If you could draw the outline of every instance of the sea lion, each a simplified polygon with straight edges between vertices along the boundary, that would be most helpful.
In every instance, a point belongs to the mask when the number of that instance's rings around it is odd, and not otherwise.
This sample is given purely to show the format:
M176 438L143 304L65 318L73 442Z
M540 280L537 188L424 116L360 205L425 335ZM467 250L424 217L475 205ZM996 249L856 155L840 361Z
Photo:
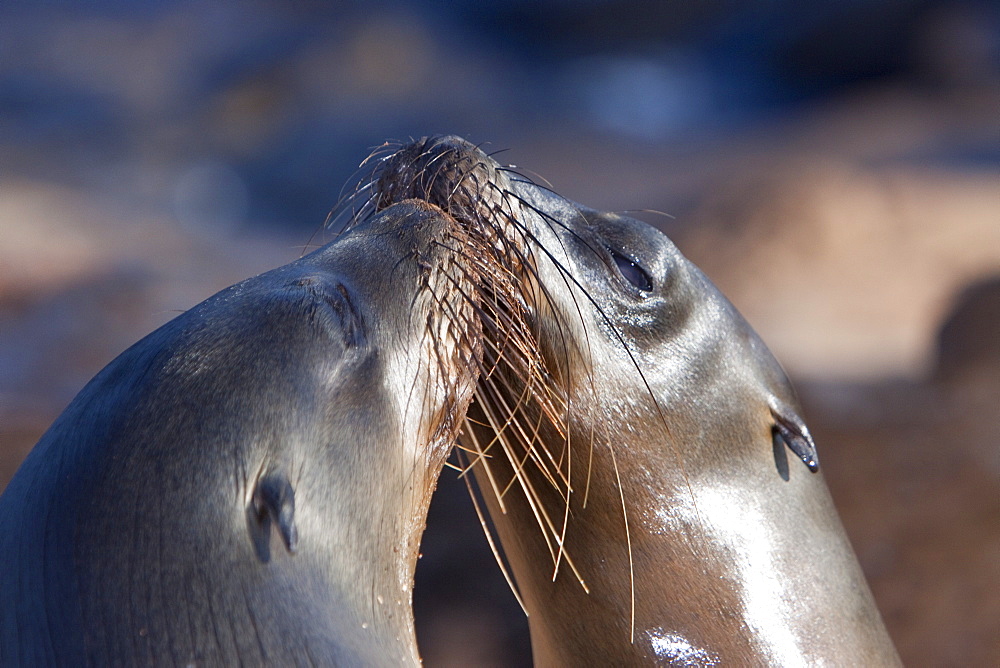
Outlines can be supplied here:
M637 220L585 208L523 178L458 137L421 138L383 158L372 201L380 208L411 197L429 201L469 225L500 229L521 287L518 298L509 302L511 323L524 325L520 346L486 345L484 366L498 371L479 382L463 440L529 620L534 658L538 665L893 665L899 662L820 474L814 445L786 376L758 336L711 282L660 232ZM807 466L790 466L786 446Z
M300 260L225 289L147 336L113 361L84 388L33 449L0 499L0 665L418 665L411 603L413 575L431 493L472 394L478 370L480 332L475 301L476 261L464 253L477 245L451 217L425 202L400 202Z

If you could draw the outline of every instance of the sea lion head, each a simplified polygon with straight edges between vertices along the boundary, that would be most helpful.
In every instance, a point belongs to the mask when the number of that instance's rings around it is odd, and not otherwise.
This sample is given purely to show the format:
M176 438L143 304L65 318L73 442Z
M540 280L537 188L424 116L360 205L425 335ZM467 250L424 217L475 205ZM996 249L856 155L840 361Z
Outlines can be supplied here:
M894 655L817 468L816 451L786 376L765 346L734 307L665 235L638 220L581 206L499 164L473 145L455 136L421 139L383 157L375 188L380 207L403 196L432 202L471 228L486 228L514 260L500 268L516 277L516 286L498 310L517 336L515 347L500 339L484 345L484 367L498 370L479 381L463 439L528 615L536 661L547 663L665 661L782 663L836 656L845 642L861 648L859 656L890 658ZM806 620L819 614L829 626L819 637ZM804 467L789 466L786 446L805 463Z
M111 361L80 393L33 450L0 498L0 587L0 664L135 665L161 661L219 664L418 664L411 600L414 570L430 497L473 393L481 354L476 287L480 283L474 242L451 217L427 202L403 200L364 221L332 243L292 263L229 287L166 324Z

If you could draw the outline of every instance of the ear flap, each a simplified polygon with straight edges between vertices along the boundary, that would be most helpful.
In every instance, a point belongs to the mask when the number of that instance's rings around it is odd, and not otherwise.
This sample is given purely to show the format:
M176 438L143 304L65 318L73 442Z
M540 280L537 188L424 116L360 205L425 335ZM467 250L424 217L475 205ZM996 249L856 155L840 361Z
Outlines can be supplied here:
M294 491L288 478L282 473L270 473L263 476L256 482L251 501L247 510L247 515L251 538L260 560L264 563L270 562L270 533L272 524L276 526L286 548L290 554L296 554L298 535L295 520L295 510Z
M771 414L775 421L774 428L791 451L801 459L812 472L818 471L819 466L815 444L807 426L795 410L784 402L772 396L771 403Z

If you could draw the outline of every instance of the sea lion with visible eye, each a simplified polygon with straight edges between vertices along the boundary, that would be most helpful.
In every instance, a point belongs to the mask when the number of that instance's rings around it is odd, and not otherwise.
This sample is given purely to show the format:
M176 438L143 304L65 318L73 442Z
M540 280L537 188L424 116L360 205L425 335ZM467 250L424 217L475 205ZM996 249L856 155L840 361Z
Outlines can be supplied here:
M413 573L431 494L471 396L479 369L481 328L475 287L482 282L475 240L449 216L425 202L403 202L390 207L332 243L295 262L225 289L141 340L108 365L78 395L25 460L0 499L0 665L418 665L411 602Z
M584 208L502 167L474 146L454 136L420 139L382 158L372 200L376 209L415 197L443 208L468 226L495 229L521 287L517 298L506 302L510 324L523 330L516 347L497 340L484 347L484 365L497 371L479 381L464 438L473 468L528 615L535 661L540 665L819 665L893 665L899 662L820 474L815 449L789 383L775 359L737 311L664 235L638 220ZM786 446L806 465L789 465Z

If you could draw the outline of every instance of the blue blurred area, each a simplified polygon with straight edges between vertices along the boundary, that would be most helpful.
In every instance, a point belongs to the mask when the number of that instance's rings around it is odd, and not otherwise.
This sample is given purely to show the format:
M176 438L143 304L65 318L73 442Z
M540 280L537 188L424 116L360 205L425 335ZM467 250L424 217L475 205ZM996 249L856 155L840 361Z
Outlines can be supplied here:
M995 79L1000 71L1000 14L995 3L934 0L850 0L814 3L791 0L668 3L655 0L483 1L459 5L441 0L386 3L342 2L96 1L0 4L0 166L9 177L45 178L164 202L193 224L217 225L219 215L240 217L233 226L296 225L312 228L324 219L362 156L383 140L452 131L499 148L524 145L540 136L597 137L657 148L727 136L854 87L904 80L933 94L961 82ZM216 199L243 192L246 204L228 208L204 191L186 202L185 178L206 163L228 176ZM999 147L972 147L946 151L947 160L998 160Z

